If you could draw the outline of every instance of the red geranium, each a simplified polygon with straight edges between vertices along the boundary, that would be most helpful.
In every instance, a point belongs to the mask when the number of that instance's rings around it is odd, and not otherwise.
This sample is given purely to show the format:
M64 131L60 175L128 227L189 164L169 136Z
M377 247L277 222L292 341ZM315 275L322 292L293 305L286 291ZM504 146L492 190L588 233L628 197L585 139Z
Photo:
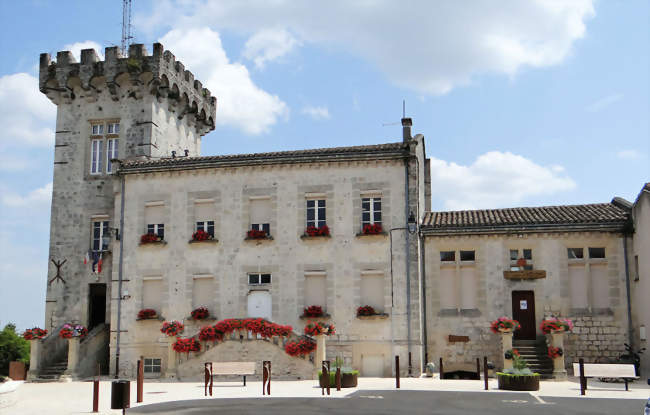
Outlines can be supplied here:
M517 330L521 327L519 322L515 320L505 317L501 317L491 323L490 327L491 331L495 333L502 332L513 331Z
M334 325L329 324L320 322L309 322L304 329L304 333L308 335L315 336L323 334L328 336L336 333Z
M247 235L248 238L253 239L263 239L267 237L267 233L263 230L251 229L252 230L248 230Z
M376 313L373 307L368 305L364 305L366 306L362 306L358 307L357 312L357 316L371 316L376 314Z
M311 305L311 306L304 308L303 315L306 317L320 317L324 315L323 310L321 306L315 305Z
M203 230L198 230L192 234L192 240L195 241L199 241L212 240L213 236Z
M563 351L562 348L558 347L549 346L548 349L548 356L551 358L555 358L559 357L563 355Z
M47 335L48 331L37 327L33 327L35 328L25 330L23 334L24 339L27 340L40 339L44 338Z
M194 338L188 338L186 339L178 339L172 346L174 350L179 353L183 353L196 352L200 351L201 347L200 343Z
M319 227L312 226L308 226L305 231L306 235L313 237L318 236L328 236L330 235L330 231L328 226L327 225L323 225Z
M573 330L573 324L570 319L552 318L551 319L543 320L539 327L544 334L548 334L554 332L567 332Z
M192 318L196 320L201 320L206 318L209 317L209 310L205 307L198 307L198 308L192 311L191 314Z
M285 347L285 352L291 356L301 356L306 355L310 353L316 349L316 343L308 340L304 340L286 342Z
M157 314L156 310L152 309L143 309L138 312L137 319L139 320L156 318Z
M172 337L173 336L177 336L184 331L184 326L181 322L177 321L173 321L169 322L164 322L162 327L160 331L168 336Z
M198 335L200 341L212 341L214 342L223 340L223 333L216 330L214 326L208 326L201 328L201 329Z
M59 333L60 338L69 339L73 337L78 337L82 338L86 336L88 332L87 328L82 325L74 325L67 323L63 325L63 326Z
M378 234L382 233L383 229L381 224L367 224L363 226L362 234Z
M162 241L161 240L161 239L157 234L151 233L146 233L141 236L140 244L144 244L156 242Z

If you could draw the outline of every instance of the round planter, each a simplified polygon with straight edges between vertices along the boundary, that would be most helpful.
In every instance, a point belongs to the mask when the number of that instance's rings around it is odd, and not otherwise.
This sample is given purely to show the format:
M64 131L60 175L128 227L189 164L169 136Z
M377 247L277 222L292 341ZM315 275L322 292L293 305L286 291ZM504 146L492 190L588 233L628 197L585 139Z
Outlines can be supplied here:
M341 388L350 388L357 387L358 375L349 373L341 373ZM327 386L321 372L319 375L319 386L322 388ZM335 377L331 377L330 388L336 387Z
M535 391L539 390L539 376L516 375L507 375L497 374L498 382L498 389L502 390L525 391Z

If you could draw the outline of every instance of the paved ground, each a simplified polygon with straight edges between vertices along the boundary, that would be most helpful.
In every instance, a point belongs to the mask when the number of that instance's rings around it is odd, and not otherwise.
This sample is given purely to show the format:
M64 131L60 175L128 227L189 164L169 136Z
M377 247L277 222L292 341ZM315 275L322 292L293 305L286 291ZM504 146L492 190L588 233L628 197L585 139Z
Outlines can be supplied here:
M542 414L546 415L585 414L613 414L622 415L631 414L638 415L642 414L645 400L637 400L561 398L542 398L520 393L506 393L490 394L474 392L403 391L359 391L343 399L289 398L265 399L223 399L179 401L141 406L126 412L136 414L187 414L196 415L226 412L233 414L256 414L275 415L298 414L302 415L335 413L340 414L370 414L374 415L413 414L434 414L457 415L477 414L512 415L524 413L528 415Z
M579 385L576 379L565 382L541 381L538 393L497 391L496 380L490 380L490 391L483 391L482 381L460 380L443 380L427 378L402 378L401 390L395 392L393 378L360 378L358 388L344 389L338 393L334 388L330 397L322 398L316 381L272 381L272 398L261 396L261 381L250 379L246 388L239 382L216 382L213 397L204 397L203 383L190 382L146 381L144 385L144 402L136 405L136 384L131 382L131 408L127 413L184 413L190 414L210 413L226 408L232 413L280 413L284 415L301 412L305 414L334 412L346 414L367 413L374 414L431 413L460 414L566 414L642 414L643 405L650 395L650 388L644 381L632 383L630 392L625 392L623 384L607 384L590 380L587 397L579 397ZM30 383L12 382L0 385L0 415L61 414L89 414L92 408L92 382L52 383ZM120 414L121 410L110 410L111 379L103 379L100 385L100 414ZM155 404L171 405L171 412L163 406L155 408ZM173 409L179 405L186 410ZM196 407L195 411L189 411L189 407Z

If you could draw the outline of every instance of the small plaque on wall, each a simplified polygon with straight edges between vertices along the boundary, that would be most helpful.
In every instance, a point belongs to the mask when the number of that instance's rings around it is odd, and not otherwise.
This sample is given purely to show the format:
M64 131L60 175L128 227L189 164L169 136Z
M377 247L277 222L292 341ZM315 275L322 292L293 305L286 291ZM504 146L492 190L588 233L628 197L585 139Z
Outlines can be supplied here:
M469 336L450 335L448 336L448 340L450 343L459 342L469 342Z

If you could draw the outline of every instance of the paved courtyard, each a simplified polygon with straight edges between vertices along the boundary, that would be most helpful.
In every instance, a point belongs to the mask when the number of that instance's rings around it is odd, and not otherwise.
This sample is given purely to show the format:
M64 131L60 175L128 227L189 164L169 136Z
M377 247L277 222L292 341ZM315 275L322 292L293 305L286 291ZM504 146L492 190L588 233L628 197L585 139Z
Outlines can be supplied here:
M574 380L563 382L542 382L539 392L505 392L496 390L496 380L490 380L490 391L483 391L483 383L479 381L403 378L400 390L394 390L394 380L385 378L360 378L358 388L337 391L332 388L330 397L323 397L315 381L278 381L272 383L272 397L261 397L261 382L250 380L245 388L240 382L216 382L212 397L203 397L203 383L191 382L172 383L155 381L144 382L144 403L135 405L135 382L131 383L132 408L126 413L153 414L206 414L224 410L234 413L260 413L285 415L289 413L394 414L402 413L453 414L626 414L642 415L645 402L650 395L650 386L639 381L631 384L631 391L625 393L623 384L612 384L590 381L586 397L579 397L579 384ZM92 382L52 383L13 383L0 385L0 414L71 414L92 413ZM110 410L110 378L100 382L100 414L118 414L122 411Z

